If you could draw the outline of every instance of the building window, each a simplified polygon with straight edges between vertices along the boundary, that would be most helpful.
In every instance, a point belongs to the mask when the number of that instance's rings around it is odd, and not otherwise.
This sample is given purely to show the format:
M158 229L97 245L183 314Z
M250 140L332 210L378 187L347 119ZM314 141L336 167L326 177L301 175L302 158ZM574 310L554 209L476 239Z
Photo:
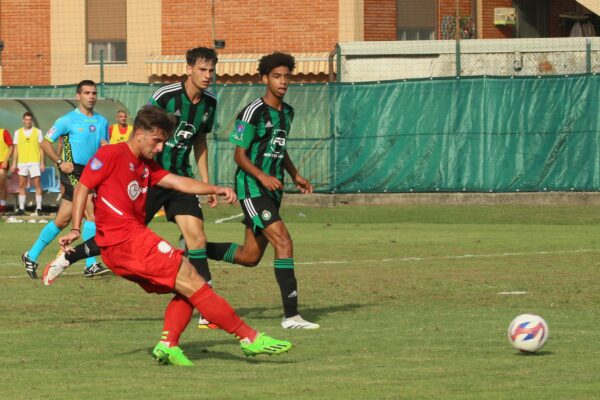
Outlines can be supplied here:
M548 22L547 21L548 5L546 0L513 0L513 6L515 7L517 16L516 33L516 38L534 38L547 37Z
M437 0L397 0L397 10L398 16L397 21L397 36L398 40L432 40L436 39L437 33Z
M102 55L104 63L123 63L127 62L127 0L86 0L86 27L87 47L86 51L88 64L99 63Z

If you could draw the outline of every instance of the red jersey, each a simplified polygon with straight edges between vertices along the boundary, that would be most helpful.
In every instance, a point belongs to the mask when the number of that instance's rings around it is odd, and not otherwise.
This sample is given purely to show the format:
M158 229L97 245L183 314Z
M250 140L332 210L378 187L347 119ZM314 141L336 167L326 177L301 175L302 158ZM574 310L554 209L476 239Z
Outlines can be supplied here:
M96 222L96 241L99 247L111 246L122 243L134 235L146 229L144 224L146 199L148 188L156 184L169 173L158 165L155 161L137 158L125 142L113 145L101 147L86 166L79 181L89 188L95 190L94 203Z

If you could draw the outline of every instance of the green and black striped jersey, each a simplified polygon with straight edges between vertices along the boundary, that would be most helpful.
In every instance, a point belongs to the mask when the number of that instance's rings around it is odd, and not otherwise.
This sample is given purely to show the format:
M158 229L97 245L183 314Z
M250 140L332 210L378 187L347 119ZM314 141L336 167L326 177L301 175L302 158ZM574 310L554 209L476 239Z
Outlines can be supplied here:
M156 157L156 161L165 169L177 175L192 177L192 170L189 160L191 151L197 135L205 135L211 131L215 116L217 101L214 95L207 91L203 92L201 101L196 104L192 103L185 90L184 84L179 82L159 88L149 100L148 104L154 105L168 112L178 120L174 134L165 144L163 151Z
M248 105L239 113L230 137L230 142L246 150L246 154L252 163L267 174L276 177L283 183L284 179L284 157L286 149L286 143L294 115L294 109L284 102L280 111L266 104L261 97ZM283 190L269 191L253 176L238 167L235 174L235 187L239 200L267 195L279 203L283 195Z

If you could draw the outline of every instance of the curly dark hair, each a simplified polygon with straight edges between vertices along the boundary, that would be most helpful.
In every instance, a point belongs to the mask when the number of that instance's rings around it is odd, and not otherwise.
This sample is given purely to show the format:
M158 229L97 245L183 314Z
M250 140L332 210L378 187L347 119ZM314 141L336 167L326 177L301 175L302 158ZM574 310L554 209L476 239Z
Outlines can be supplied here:
M292 55L285 53L279 52L275 52L268 55L263 56L259 61L258 71L261 76L267 75L275 68L282 66L287 66L292 73L295 67L295 59Z

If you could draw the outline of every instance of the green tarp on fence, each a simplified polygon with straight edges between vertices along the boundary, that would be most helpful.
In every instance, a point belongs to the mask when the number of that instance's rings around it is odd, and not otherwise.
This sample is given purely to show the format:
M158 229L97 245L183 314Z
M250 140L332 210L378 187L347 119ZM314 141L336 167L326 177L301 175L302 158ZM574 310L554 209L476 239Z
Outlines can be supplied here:
M438 191L501 192L559 190L595 191L600 189L600 128L598 112L600 88L600 78L594 74L568 77L475 78L403 81L356 84L313 84L292 86L285 100L297 110L289 140L289 151L303 175L311 179L317 191L342 193L367 192L433 192ZM226 140L238 110L265 91L262 85L216 85L215 90L219 103L215 132L208 138L212 162L210 167L214 182L232 185L235 165L232 160L233 147ZM102 88L104 96L120 100L132 113L144 104L157 86L135 84L108 84ZM0 97L73 97L74 86L62 87L0 88Z

